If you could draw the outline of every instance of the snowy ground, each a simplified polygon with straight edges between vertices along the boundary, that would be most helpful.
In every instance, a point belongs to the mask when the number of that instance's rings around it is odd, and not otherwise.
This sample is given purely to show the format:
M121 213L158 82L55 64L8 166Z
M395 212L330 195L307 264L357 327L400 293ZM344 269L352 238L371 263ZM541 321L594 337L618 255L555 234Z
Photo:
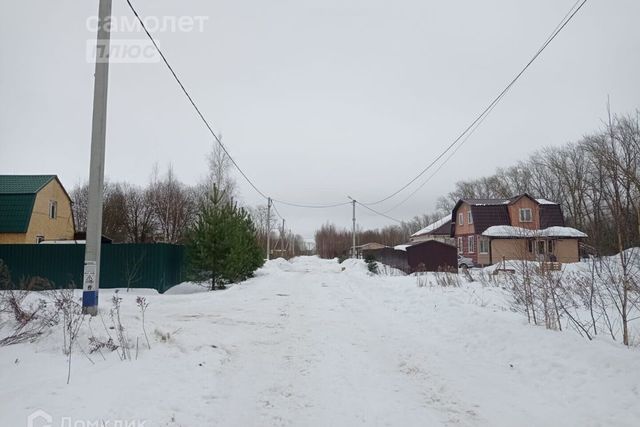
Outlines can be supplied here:
M93 365L78 348L73 356L71 383L66 385L67 366L58 330L34 343L0 347L0 426L27 426L27 416L40 408L52 417L51 423L41 417L34 425L60 426L63 422L78 423L146 421L145 426L328 426L378 425L429 426L636 426L640 424L640 352L602 338L590 343L572 332L555 332L528 325L522 315L510 311L502 290L474 283L461 288L417 287L415 277L368 276L363 263L326 261L315 258L299 258L292 261L273 260L253 279L222 292L196 292L199 288L186 285L167 295L149 294L146 327L151 339L151 351L140 345L138 360L122 362L115 353L92 354ZM135 298L138 293L123 296L123 323L132 342L143 338ZM79 342L86 352L89 332L85 323ZM102 291L101 299L106 317L111 291ZM96 335L105 330L98 319L91 322Z

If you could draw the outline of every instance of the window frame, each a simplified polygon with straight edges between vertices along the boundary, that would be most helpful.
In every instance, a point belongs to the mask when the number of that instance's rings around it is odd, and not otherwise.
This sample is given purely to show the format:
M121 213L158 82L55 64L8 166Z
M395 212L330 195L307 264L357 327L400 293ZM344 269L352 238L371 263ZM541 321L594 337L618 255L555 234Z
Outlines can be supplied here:
M475 253L475 236L473 235L471 235L467 237L467 253Z
M459 226L460 225L464 225L464 215L461 211L458 215Z
M458 237L457 240L457 245L458 253L461 254L464 252L463 242L463 238L462 237Z
M57 212L58 214L57 205L57 201L53 200L50 200L49 203L49 211L48 213L49 219L57 219Z
M479 239L478 250L480 254L488 254L489 252L489 248L490 242L488 238L484 237L480 237ZM485 250L483 250L483 244L486 245L486 246Z
M472 212L470 209L467 213L467 220L468 224L473 224L473 219Z
M533 222L533 213L531 208L519 208L519 222L524 223L528 223ZM528 211L529 219L524 218L523 212L524 213Z

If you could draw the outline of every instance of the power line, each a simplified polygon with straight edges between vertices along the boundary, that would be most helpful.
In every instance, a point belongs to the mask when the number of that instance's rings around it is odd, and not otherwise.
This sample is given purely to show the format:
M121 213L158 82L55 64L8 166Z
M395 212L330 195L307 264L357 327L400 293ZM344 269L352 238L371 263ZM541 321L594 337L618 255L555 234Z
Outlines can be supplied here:
M282 216L273 202L273 198L272 201L272 202L271 206L273 207L276 214L280 219L284 219L284 217Z
M304 208L315 209L319 209L332 208L351 204L349 202L342 202L331 204L324 204L326 205L318 204L301 204L283 201L276 199L272 200L281 204L293 207Z
M464 130L453 142L416 176L407 183L391 194L377 201L366 203L368 205L374 205L379 204L395 196L404 190L416 181L430 169L456 145L464 138L467 133L484 119L525 72L546 48L557 36L573 18L588 0L578 0L572 7L552 33L529 61L511 81L475 119ZM581 2L576 9L576 3Z
M378 215L394 221L401 224L404 222L402 221L387 215L384 213L378 211L368 206L357 201L355 201L356 204L363 207L368 210Z
M207 120L185 87L173 68L168 61L166 57L149 31L135 8L132 4L130 0L126 0L127 4L161 57L163 61L197 113L200 118L214 138L215 140L229 158L234 166L242 176L258 194L268 200L268 196L260 190L240 167L224 145ZM273 200L286 205L303 208L314 208L318 209L335 207L344 205L349 203L339 203L312 205L310 204L295 203L274 199Z
M126 2L157 51L160 55L163 61L186 96L198 115L214 138L225 153L242 176L258 194L266 199L268 198L251 180L240 167L230 154L220 139L216 134L207 120L204 116L168 61L166 57L147 28L145 24L132 4L130 0L126 0Z

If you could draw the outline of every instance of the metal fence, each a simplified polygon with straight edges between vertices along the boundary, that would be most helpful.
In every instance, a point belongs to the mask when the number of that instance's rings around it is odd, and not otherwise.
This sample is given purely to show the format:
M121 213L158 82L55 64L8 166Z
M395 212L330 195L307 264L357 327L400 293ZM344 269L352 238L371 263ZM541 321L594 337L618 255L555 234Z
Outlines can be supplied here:
M162 293L169 288L185 280L185 251L183 246L159 243L160 244L103 244L101 250L101 261L100 288L153 288ZM85 244L11 244L9 245L0 245L0 258L8 268L15 285L26 279L37 277L46 279L56 287L82 287Z

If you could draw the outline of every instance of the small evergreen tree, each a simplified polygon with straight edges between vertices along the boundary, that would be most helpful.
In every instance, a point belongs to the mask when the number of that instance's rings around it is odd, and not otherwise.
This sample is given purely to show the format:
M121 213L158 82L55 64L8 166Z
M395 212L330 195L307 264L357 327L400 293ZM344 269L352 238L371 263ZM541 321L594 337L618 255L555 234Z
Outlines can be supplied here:
M375 256L374 256L370 254L364 257L364 259L367 265L369 272L373 273L374 274L379 274L378 267Z
M200 207L197 220L190 232L187 247L187 253L190 279L198 281L211 281L211 289L222 288L228 283L232 283L244 280L252 276L254 271L264 263L261 250L256 239L255 227L247 211L228 198L215 187Z

